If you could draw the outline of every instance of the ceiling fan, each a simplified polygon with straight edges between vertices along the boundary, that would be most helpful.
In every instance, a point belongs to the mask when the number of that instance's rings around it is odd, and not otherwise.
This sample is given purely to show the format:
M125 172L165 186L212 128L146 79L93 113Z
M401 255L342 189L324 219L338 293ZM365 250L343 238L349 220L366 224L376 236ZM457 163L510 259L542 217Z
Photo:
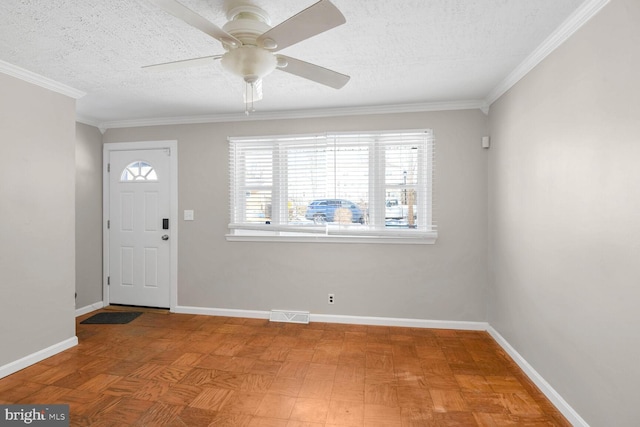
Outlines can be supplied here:
M226 52L223 54L145 66L144 69L164 70L203 65L219 59L224 69L242 78L245 83L245 110L247 114L253 110L253 102L262 99L262 79L277 69L340 90L351 77L326 68L284 55L275 53L285 48L345 23L345 16L328 0L321 0L274 27L270 27L270 17L264 10L255 5L242 3L230 8L227 12L228 22L221 28L175 0L148 0L158 7L217 40L221 43Z

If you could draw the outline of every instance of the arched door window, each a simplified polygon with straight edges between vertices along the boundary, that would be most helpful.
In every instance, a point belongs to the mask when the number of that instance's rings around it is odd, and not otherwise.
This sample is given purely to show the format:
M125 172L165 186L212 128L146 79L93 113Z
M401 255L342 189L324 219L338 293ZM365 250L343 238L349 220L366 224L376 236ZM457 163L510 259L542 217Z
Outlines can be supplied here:
M136 161L129 164L123 171L121 175L120 182L144 181L157 181L158 179L157 174L155 170L152 165L144 161Z

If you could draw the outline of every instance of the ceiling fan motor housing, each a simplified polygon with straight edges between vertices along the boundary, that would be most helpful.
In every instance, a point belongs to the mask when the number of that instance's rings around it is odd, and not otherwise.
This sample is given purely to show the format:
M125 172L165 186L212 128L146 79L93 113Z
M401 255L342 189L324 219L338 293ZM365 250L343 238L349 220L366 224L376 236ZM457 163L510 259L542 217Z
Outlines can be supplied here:
M256 39L265 32L271 29L269 15L263 10L255 6L247 5L243 5L231 8L227 14L229 21L221 29L232 35L243 43L243 45L256 45ZM224 46L227 49L234 46Z
M256 39L270 29L270 18L264 10L252 5L240 5L229 10L227 16L230 20L223 26L224 30L242 42L242 47L224 46L228 50L221 59L222 66L230 72L241 77L248 83L253 83L271 73L277 67L277 59L273 54L261 46L257 46Z

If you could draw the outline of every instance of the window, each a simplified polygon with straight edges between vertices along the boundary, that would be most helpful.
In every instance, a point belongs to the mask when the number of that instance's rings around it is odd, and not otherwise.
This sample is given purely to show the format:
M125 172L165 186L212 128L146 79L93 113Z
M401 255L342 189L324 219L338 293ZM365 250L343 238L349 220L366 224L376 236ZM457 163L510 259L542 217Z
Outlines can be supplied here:
M434 148L433 134L431 130L284 136L248 138L230 138L230 229L229 240L341 241L355 242L374 241L417 243L433 243L437 235L432 216L432 183Z
M153 167L148 163L144 161L137 161L133 162L126 167L121 174L120 182L151 181L157 181L158 179L157 174Z

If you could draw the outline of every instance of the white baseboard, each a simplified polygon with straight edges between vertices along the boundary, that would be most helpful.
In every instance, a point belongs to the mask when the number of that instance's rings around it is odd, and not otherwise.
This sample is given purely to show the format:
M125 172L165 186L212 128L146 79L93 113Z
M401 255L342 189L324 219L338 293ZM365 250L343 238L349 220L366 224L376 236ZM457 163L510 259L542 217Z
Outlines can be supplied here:
M486 331L488 326L487 322L459 321L448 321L420 319L377 317L338 315L311 314L311 321L319 322L381 326L387 326L436 329L448 329L471 330Z
M506 339L491 326L489 324L487 331L494 339L509 355L552 403L567 419L573 426L589 427L589 425L561 396L508 342Z
M77 345L79 339L75 336L73 337L31 354L12 362L2 366L0 366L0 378L3 378L20 370L32 365L45 359L68 349Z
M488 327L488 323L484 322L460 321L450 321L398 318L374 317L339 315L311 314L311 321L316 322L335 323L365 325L388 326L445 329L474 330L486 331ZM269 319L271 311L212 308L185 306L176 306L171 312L183 314L195 314L217 316L237 317Z
M236 317L269 319L270 313L269 311L248 310L234 309L212 308L185 306L177 306L170 310L172 312L182 314L194 314L214 316Z
M75 317L79 317L80 316L91 312L102 308L104 307L104 302L100 301L84 307L78 308L75 311Z

